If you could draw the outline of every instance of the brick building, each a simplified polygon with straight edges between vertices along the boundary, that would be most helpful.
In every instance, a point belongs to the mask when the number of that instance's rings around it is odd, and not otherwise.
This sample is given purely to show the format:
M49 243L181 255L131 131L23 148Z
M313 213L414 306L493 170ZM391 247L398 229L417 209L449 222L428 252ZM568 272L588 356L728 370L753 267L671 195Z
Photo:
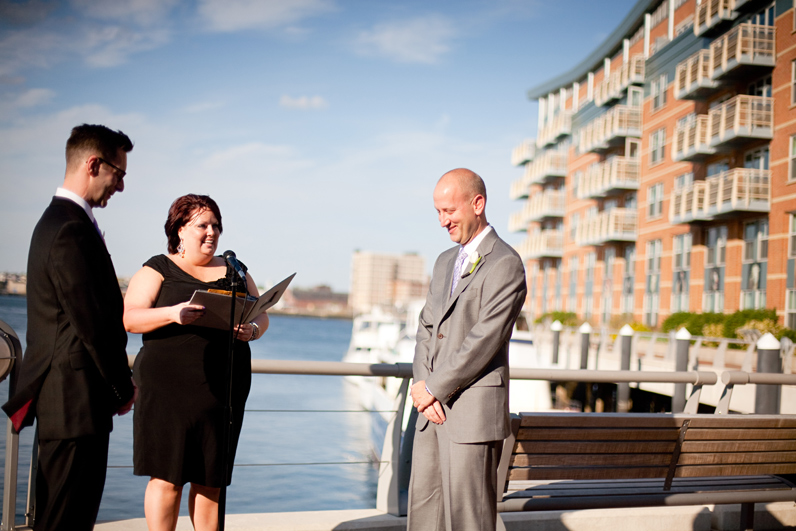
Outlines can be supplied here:
M512 162L525 168L523 176L511 185L511 198L526 200L522 209L510 218L510 230L528 232L526 240L516 247L526 262L529 289L526 309L532 317L556 310L571 311L592 322L613 325L632 319L654 327L674 311L727 312L750 308L775 308L784 324L796 329L796 283L793 278L796 249L796 28L793 0L639 0L622 22L598 48L568 72L530 90L529 97L539 103L538 138L525 141L513 151Z
M423 257L413 253L399 255L357 251L352 255L351 270L351 286L349 303L355 315L369 311L375 307L389 308L402 307L415 300L424 298L428 288L428 280Z

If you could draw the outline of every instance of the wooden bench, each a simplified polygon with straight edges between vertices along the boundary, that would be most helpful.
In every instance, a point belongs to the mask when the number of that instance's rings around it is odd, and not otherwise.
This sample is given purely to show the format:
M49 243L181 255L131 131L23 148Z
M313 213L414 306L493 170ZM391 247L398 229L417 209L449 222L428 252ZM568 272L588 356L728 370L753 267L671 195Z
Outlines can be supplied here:
M505 441L498 469L498 485L505 484L505 491L498 496L498 511L505 512L718 504L741 504L741 529L753 529L754 504L782 501L796 501L796 487L776 474L796 474L796 415L633 414L628 413L524 413L512 416L512 435ZM499 517L498 526L505 529Z

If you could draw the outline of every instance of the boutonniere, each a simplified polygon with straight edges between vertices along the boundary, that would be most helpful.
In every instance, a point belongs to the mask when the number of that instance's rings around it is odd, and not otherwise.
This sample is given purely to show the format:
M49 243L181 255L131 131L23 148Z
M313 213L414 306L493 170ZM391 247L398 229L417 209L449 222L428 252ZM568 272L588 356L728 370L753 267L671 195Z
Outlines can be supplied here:
M463 278L473 273L475 269L480 262L482 258L479 253L476 251L469 256L469 262L470 266L469 271L465 269L462 274L462 278Z

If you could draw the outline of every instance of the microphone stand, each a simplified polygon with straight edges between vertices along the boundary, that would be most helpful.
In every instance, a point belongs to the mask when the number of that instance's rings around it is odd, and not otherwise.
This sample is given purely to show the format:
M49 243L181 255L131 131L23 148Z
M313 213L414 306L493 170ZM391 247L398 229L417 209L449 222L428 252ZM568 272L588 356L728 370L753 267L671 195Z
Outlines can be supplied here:
M221 451L221 468L224 475L218 502L218 531L224 531L225 527L227 480L230 475L229 471L231 467L229 461L231 432L233 419L232 412L232 370L234 353L235 333L235 315L238 280L238 273L233 270L231 276L231 299L229 333L228 350L226 368L224 396L228 399L223 414L223 433Z

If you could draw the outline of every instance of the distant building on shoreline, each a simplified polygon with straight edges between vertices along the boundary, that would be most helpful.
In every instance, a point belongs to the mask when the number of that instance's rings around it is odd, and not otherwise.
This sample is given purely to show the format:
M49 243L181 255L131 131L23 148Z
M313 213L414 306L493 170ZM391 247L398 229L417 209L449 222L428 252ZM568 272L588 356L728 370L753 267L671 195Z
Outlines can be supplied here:
M26 275L22 274L6 273L0 273L0 295L15 295L26 296L26 286L27 282Z
M404 306L411 301L424 298L428 287L428 279L423 258L415 253L408 253L400 255L355 251L352 257L351 268L351 286L349 303L355 315L369 311L374 307L392 308Z
M297 288L287 290L280 302L278 313L309 315L327 317L351 317L351 311L348 304L348 293L334 293L330 286L321 285L316 287L307 289Z

